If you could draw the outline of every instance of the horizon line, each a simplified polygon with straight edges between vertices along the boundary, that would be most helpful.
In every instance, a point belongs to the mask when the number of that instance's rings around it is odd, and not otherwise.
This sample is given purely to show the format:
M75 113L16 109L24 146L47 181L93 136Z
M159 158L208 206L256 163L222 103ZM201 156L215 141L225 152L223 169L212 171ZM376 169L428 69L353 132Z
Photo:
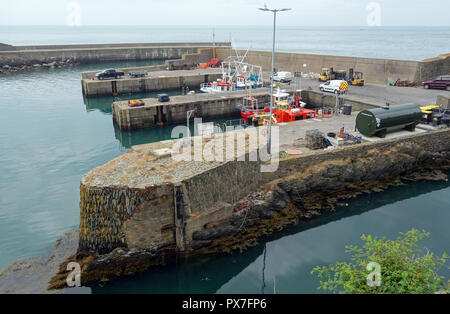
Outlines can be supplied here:
M243 27L241 26L250 27L272 27L272 25L251 24L219 25L212 26L208 24L209 25L203 25L199 24L197 25L191 24L169 25L159 25L145 24L146 25L133 24L85 24L77 26L71 26L63 24L0 24L0 27L65 27L70 28L93 27L159 27L205 27L213 29L216 27ZM329 25L277 25L277 27L289 27L293 28L300 27L316 27L320 28L329 27L360 27L378 29L376 28L391 27L395 27L399 28L404 27L422 27L427 28L446 27L450 27L450 25L383 25L378 26L358 25L335 25L331 24Z

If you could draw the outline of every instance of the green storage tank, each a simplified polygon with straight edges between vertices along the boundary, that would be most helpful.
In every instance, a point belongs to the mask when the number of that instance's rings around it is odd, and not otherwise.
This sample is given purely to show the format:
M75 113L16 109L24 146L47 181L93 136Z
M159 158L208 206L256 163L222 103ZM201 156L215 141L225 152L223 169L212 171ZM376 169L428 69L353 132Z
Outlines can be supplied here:
M374 136L385 137L388 131L405 128L410 131L414 131L416 126L421 121L422 113L419 105L410 103L412 104L395 105L361 111L357 116L356 121L356 127L360 133L366 136Z

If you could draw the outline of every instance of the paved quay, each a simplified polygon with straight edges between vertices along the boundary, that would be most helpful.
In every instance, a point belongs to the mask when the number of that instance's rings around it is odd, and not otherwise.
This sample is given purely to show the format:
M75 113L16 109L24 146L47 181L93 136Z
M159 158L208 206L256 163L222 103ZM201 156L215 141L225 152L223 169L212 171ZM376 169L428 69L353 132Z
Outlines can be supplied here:
M143 188L168 182L175 183L204 172L226 163L226 157L221 161L216 161L215 157L204 153L199 155L202 159L194 161L194 154L195 150L202 152L208 143L212 144L213 136L204 136L202 144L196 148L193 144L199 137L193 137L191 152L193 157L191 161L178 161L171 157L174 147L181 152L183 148L190 145L182 144L184 140L169 140L135 146L126 154L120 156L104 165L90 171L82 180L82 184L92 187L105 187L109 186ZM283 123L273 126L279 128L279 148L281 152L292 149L299 150L304 154L316 153L324 150L311 150L304 146L304 140L307 130L319 129L325 135L330 132L338 132L343 126L346 132L355 132L355 118L359 112L354 112L350 115L341 115L329 118L302 120L289 123ZM389 134L385 139L375 137L363 138L363 142L375 142L392 139L398 137L414 135L429 131L436 130L432 127L419 125L414 132L400 130ZM247 137L246 153L250 152L248 146L257 145ZM220 139L227 135L219 133L214 136ZM266 132L259 140L267 141ZM245 132L240 129L232 132ZM254 128L259 131L262 127ZM238 157L237 150L234 156Z
M343 96L344 98L348 98L380 106L384 106L388 102L391 104L395 104L416 103L420 105L426 105L435 104L438 95L450 96L450 91L435 89L426 90L422 87L400 87L375 84L367 84L363 87L355 86L349 86L349 91L347 95ZM322 83L317 80L302 78L302 89L310 89L314 91L320 91L319 87ZM330 93L323 93L328 94L333 95Z
M216 80L223 75L221 69L215 68L209 68L207 69L184 70L168 71L150 71L147 76L138 78L126 76L119 79L111 79L99 80L95 78L85 78L81 80L83 93L87 96L118 95L127 93L150 92L161 92L171 90L179 90L183 87L188 87L191 89L199 89L201 84Z

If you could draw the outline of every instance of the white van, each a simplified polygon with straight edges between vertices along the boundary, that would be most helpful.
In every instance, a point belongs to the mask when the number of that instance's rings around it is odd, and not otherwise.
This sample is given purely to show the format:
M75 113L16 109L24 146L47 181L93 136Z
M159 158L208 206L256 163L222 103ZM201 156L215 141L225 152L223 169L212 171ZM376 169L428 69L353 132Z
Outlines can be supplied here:
M283 71L279 72L277 72L274 76L274 81L285 83L291 82L293 77L291 72Z
M331 81L327 81L327 82L320 85L320 89L323 93L324 91L328 92L332 92L336 94L339 94L344 92L345 91L340 92L340 87L342 83L347 82L343 80L329 80Z

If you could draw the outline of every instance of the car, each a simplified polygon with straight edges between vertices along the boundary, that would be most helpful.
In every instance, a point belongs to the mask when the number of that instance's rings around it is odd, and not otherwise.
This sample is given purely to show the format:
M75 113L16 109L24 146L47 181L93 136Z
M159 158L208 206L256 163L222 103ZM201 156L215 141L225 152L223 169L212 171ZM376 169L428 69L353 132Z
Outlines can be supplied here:
M343 80L331 80L327 82L320 85L320 90L323 92L332 92L336 94L340 94L344 92L345 91L341 91L341 88L342 84L347 84L347 82Z
M450 75L442 75L436 78L436 79L423 82L422 85L423 85L425 89L437 88L441 89L445 89L448 91L450 91Z
M277 82L287 83L292 81L292 77L293 77L291 72L283 71L279 72L278 72L274 75L273 80Z
M168 94L158 94L158 101L161 102L169 102L170 100L170 98Z
M125 73L121 71L117 71L116 69L106 69L96 74L96 78L100 80L106 79L109 78L114 78L118 79L124 76L125 74Z

